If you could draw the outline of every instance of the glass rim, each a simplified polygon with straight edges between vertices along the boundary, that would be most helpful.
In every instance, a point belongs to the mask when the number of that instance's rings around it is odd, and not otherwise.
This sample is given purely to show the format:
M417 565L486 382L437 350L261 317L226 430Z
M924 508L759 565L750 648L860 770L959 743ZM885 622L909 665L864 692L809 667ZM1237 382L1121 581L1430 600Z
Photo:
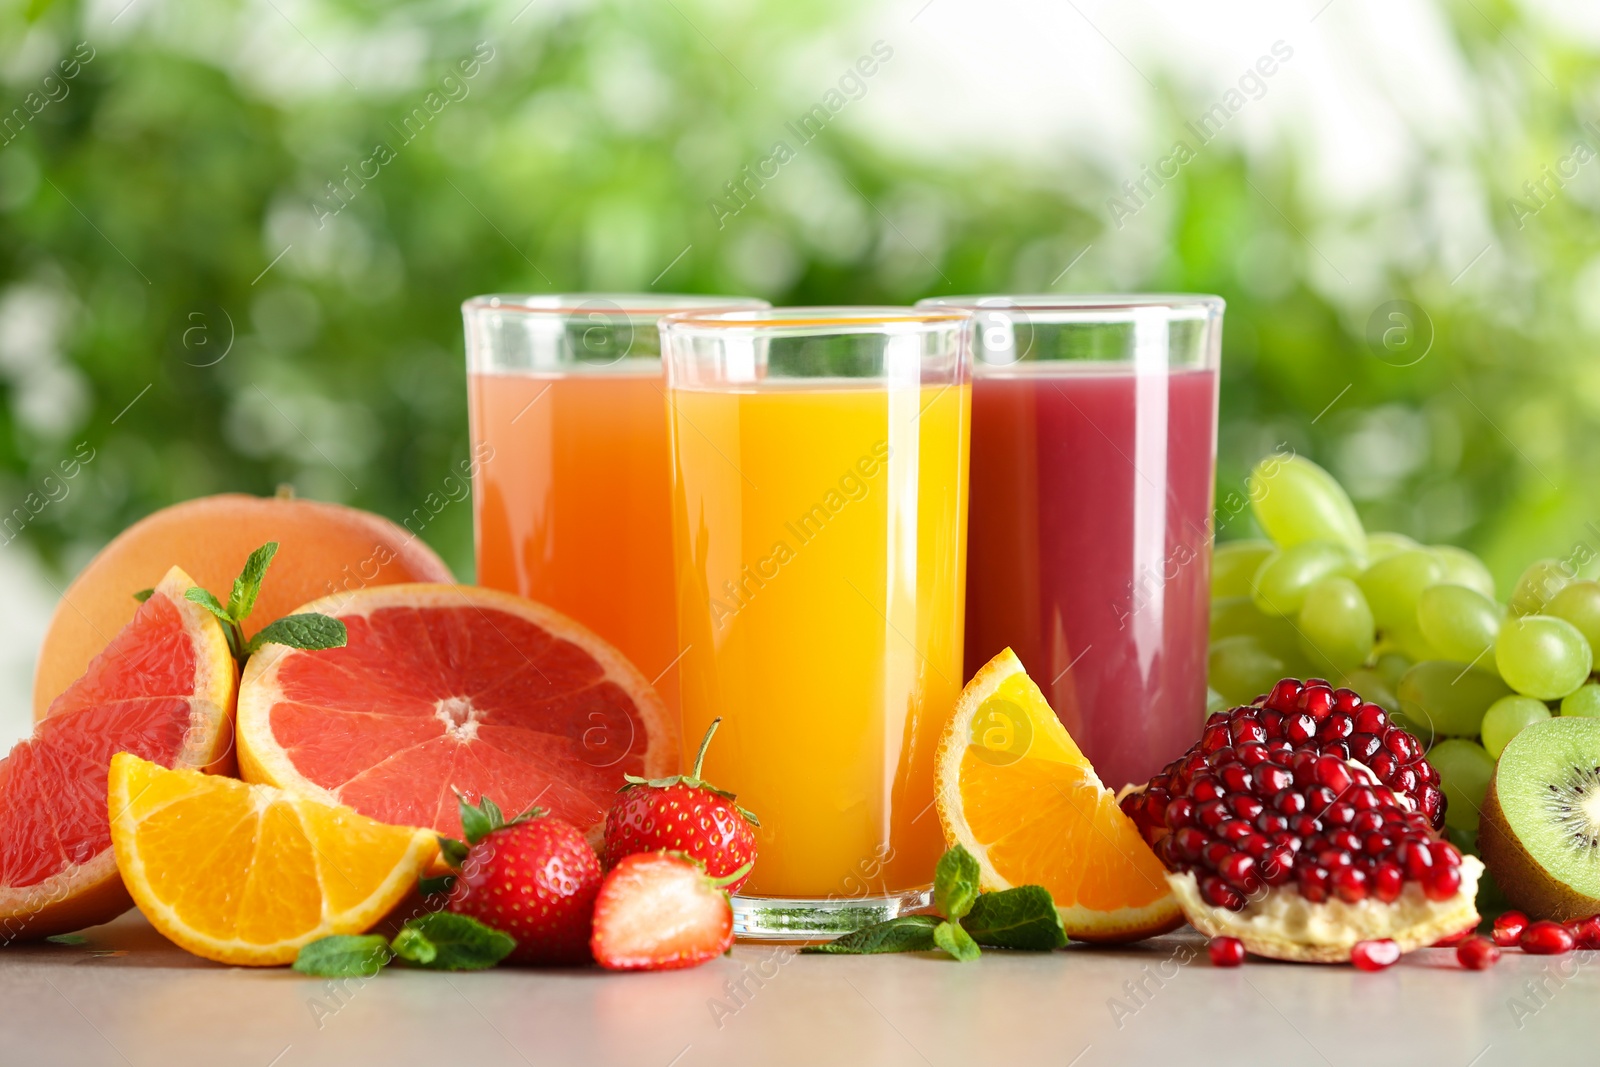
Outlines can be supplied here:
M643 319L655 319L677 312L744 309L753 310L770 307L769 301L756 297L698 294L662 294L631 292L565 292L548 294L498 293L478 295L463 301L461 307L464 314L500 312L557 318L596 312L605 312Z
M914 307L861 305L857 306L832 306L776 307L712 310L702 309L684 310L663 316L659 324L664 331L681 329L736 330L742 328L752 332L795 330L840 332L877 332L898 327L915 329L964 324L975 317L966 309L920 310Z
M1223 313L1226 303L1222 297L1210 294L1151 293L1147 294L982 294L930 297L917 301L917 308L961 308L975 313L996 312L1014 312L1027 315L1057 313L1073 317L1093 318L1097 313L1109 316L1142 311L1164 311L1171 318L1204 318Z

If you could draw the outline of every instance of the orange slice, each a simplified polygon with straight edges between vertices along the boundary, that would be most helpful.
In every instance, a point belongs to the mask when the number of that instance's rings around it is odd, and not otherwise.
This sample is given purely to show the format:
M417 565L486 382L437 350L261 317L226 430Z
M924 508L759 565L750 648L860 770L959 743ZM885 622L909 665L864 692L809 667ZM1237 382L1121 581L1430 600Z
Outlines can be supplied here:
M1093 942L1122 942L1152 936L1181 926L1184 918L1160 863L1058 719L1009 647L984 666L963 690L937 751L937 808L948 845L961 844L979 861L983 889L1000 890L1023 884L1040 884L1050 892L1070 938Z
M124 883L146 917L164 936L197 955L226 964L265 966L291 963L302 945L325 935L362 933L375 924L411 889L437 853L437 839L430 830L381 824L345 808L297 798L276 789L185 770L169 770L127 753L119 753L110 761L109 802L112 846Z

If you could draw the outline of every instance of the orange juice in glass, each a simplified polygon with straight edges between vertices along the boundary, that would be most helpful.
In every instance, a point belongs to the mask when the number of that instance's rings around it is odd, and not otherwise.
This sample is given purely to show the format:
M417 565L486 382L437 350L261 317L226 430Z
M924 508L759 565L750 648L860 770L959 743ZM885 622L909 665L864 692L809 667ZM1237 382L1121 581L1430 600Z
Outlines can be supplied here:
M765 301L724 297L593 295L483 296L463 304L467 343L478 583L541 601L579 620L613 643L658 687L670 706L676 706L675 662L678 656L671 550L669 465L663 377L655 322L663 313L690 308L765 307Z
M756 867L735 903L735 932L746 938L810 939L829 936L924 905L943 842L934 805L933 758L940 734L961 688L969 397L966 313L850 308L678 314L661 322L668 380L684 737L699 737L716 716L723 722L706 760L705 777L734 792L760 819Z

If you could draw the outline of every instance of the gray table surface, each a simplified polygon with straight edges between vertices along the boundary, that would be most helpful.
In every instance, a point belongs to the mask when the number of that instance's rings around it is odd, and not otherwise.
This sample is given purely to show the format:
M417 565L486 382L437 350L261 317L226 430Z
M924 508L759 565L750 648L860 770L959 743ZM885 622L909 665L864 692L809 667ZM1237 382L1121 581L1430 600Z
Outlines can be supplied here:
M1450 950L1423 950L1385 972L1253 961L1233 970L1211 968L1198 935L1177 934L1121 949L1073 948L1045 955L991 952L972 964L925 956L813 957L775 946L739 945L730 956L688 971L646 974L510 969L450 975L394 969L366 982L327 983L287 971L222 967L179 951L134 913L90 932L84 945L18 945L0 950L0 1064L285 1067L361 1064L474 1065L627 1064L631 1067L692 1067L703 1064L1051 1065L1073 1067L1123 1063L1404 1065L1579 1064L1600 1061L1594 1025L1600 992L1596 954L1536 958L1512 952L1486 974L1459 969Z

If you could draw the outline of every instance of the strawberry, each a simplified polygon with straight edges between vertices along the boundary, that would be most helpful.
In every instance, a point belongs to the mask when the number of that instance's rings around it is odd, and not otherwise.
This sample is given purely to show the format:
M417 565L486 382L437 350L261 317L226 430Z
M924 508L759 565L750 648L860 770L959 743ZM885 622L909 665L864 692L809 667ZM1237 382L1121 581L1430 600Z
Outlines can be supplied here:
M579 828L536 807L507 822L499 808L486 797L477 806L458 796L466 843L441 838L441 851L460 870L449 890L447 910L473 918L514 938L517 944L507 960L527 964L581 964L590 961L588 945L592 913L603 875L598 858Z
M615 867L627 855L664 849L680 851L702 862L710 875L719 879L753 863L757 852L752 827L760 824L753 814L735 803L735 794L712 786L700 778L706 751L721 719L714 719L703 738L691 775L646 780L629 774L620 792L623 796L608 812L604 829L603 849L607 868ZM729 884L729 892L738 892L748 874Z
M748 863L726 878L711 878L698 861L680 852L660 851L629 854L604 878L595 906L590 947L596 962L611 970L664 970L694 967L728 951L733 941L733 912L725 886L746 876Z

